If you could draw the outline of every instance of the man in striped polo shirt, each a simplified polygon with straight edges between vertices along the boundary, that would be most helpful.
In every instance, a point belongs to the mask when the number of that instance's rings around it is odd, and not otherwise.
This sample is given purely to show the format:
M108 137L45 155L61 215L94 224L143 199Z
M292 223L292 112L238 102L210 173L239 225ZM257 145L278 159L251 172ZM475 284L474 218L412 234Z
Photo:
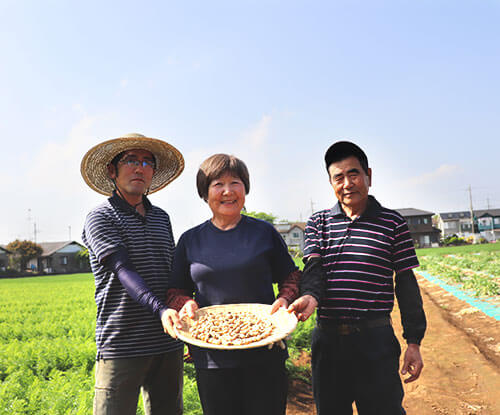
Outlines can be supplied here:
M142 391L145 413L149 415L182 414L183 363L182 359L183 345L163 332L162 318L167 314L164 302L175 246L168 214L151 203L145 195L159 190L176 178L183 171L184 161L179 151L164 141L145 137L139 134L130 134L97 145L87 152L82 161L81 172L86 183L95 191L110 196L105 202L91 211L86 218L82 238L88 249L91 267L95 277L95 299L97 307L96 326L97 355L94 406L94 415L131 415L136 413L139 392Z
M404 382L412 382L418 378L423 367L419 346L427 326L419 288L412 269L419 265L406 222L398 213L381 206L373 196L368 195L372 175L365 152L354 143L342 141L332 145L325 154L326 167L338 203L331 209L323 210L312 215L306 226L304 256L305 265L301 290L302 295L293 307L298 311L319 303L316 326L312 336L312 363L313 389L318 415L333 414L352 414L352 403L355 402L359 414L388 415L405 414L402 404L403 390L398 370L401 350L391 325L390 316L394 303L394 292L398 300L404 330L403 335L408 344L401 373L410 375Z

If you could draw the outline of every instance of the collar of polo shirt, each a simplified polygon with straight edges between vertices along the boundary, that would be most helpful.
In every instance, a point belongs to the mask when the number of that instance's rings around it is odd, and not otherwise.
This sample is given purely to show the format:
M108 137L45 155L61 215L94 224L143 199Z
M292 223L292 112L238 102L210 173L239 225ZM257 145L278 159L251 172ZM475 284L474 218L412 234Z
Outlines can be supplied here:
M123 199L119 197L116 191L113 191L113 193L110 199L112 202L114 204L123 211L127 212L131 212L139 214L134 208ZM152 206L151 202L149 200L146 196L143 196L143 205L146 211L146 212L150 210Z
M377 217L381 210L381 205L373 196L369 195L368 200L367 206L365 210L358 218L362 216ZM331 210L332 214L335 216L342 215L346 215L342 208L339 201Z

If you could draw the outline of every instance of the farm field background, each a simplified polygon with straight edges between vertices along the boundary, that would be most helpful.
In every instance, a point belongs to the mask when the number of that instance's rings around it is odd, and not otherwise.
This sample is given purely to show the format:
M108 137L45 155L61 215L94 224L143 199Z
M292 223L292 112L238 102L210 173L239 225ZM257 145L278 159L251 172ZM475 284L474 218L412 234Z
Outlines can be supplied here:
M91 414L93 392L95 351L94 336L95 307L93 278L91 274L74 274L57 276L0 280L0 414ZM419 250L418 255L423 269L476 296L499 304L500 244L490 244L461 247L425 250ZM300 324L289 344L291 357L287 364L292 377L308 381L309 365L297 366L291 361L297 361L302 351L309 352L309 340L314 321L310 319L306 324ZM194 377L193 365L185 365L185 414L201 414ZM142 402L139 402L138 413L142 414Z
M455 285L461 290L475 297L482 298L496 303L500 306L499 298L500 290L500 243L476 245L461 246L457 247L434 248L417 250L420 266L418 270L427 272L433 276L441 279L450 284Z
M95 354L94 332L95 322L94 284L92 274L66 275L0 280L0 415L27 414L92 414ZM185 414L201 414L192 364L185 364L184 397ZM297 329L289 344L291 357L299 354L297 347L308 347L313 319ZM308 368L297 366L289 362L289 370L295 378L305 378ZM137 414L143 414L142 401L139 401Z

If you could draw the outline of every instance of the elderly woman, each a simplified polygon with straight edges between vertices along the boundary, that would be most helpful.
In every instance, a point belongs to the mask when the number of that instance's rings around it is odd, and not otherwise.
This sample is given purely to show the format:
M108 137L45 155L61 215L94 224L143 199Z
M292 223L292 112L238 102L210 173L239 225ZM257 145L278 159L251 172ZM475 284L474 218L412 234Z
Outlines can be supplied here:
M288 306L297 296L300 273L289 255L284 241L270 223L240 214L250 187L247 167L240 159L224 154L215 154L201 164L197 177L198 194L207 202L212 212L212 218L184 233L179 240L174 259L172 278L167 295L168 310L165 317L169 325L169 334L176 336L172 326L178 323L179 316L188 315L192 317L198 308L213 305L236 303L261 303L272 304L272 311ZM288 356L287 351L277 346L243 350L221 350L207 349L191 346L191 353L195 364L198 389L203 411L205 415L244 414L285 414L287 389L285 361ZM273 289L273 283L278 283L279 292L276 300Z

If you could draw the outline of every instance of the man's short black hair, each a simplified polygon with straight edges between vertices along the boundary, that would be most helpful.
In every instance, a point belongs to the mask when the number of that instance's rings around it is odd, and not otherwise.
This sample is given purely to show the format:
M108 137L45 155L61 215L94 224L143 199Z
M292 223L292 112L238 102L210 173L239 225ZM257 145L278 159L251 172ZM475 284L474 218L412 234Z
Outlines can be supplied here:
M338 141L329 147L325 154L325 162L327 171L332 163L340 161L352 156L356 157L366 174L368 174L368 160L366 155L362 149L354 143L346 141Z

